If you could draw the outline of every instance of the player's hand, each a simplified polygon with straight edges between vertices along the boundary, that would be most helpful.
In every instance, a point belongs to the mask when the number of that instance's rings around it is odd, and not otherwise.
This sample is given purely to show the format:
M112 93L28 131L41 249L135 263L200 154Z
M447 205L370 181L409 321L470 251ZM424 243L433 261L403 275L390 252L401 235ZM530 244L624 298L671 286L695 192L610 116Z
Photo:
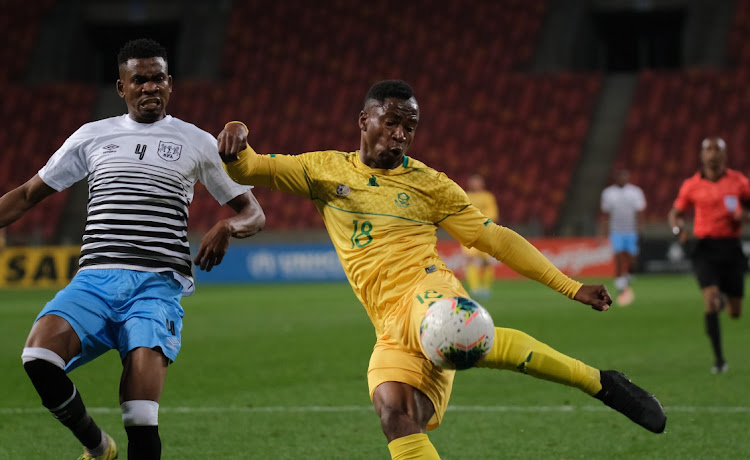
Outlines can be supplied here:
M223 162L228 163L235 162L238 158L238 153L245 149L248 145L247 140L247 130L243 124L229 122L218 136L218 150Z
M200 269L208 272L215 266L220 264L228 249L231 236L231 231L230 226L225 220L221 220L210 229L203 237L197 254L193 261L195 265L200 267Z
M584 304L589 305L594 309L600 311L607 311L612 303L612 299L604 285L583 285L578 291L574 297L574 300L578 301Z

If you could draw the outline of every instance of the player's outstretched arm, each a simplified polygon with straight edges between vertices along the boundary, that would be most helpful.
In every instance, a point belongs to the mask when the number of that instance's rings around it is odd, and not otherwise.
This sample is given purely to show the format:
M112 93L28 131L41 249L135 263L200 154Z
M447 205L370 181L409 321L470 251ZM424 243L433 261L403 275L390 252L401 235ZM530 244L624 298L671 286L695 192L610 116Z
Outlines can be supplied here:
M43 182L39 175L35 175L29 181L0 197L0 228L3 228L17 220L25 214L30 209L43 199L55 192L53 188Z
M198 251L194 260L194 264L203 270L209 271L221 262L228 249L231 235L237 238L247 238L261 231L265 225L265 216L263 211L253 194L249 191L230 200L227 204L236 211L238 215L218 221L203 237Z
M247 127L240 122L232 122L227 123L218 137L218 150L226 171L230 178L236 182L244 185L267 186L277 190L298 195L307 198L311 198L310 178L301 159L304 155L292 155L278 154L262 155L255 152L247 141Z
M463 211L443 220L440 225L465 246L472 246L494 257L521 275L544 284L569 298L591 306L594 310L607 311L612 302L604 286L584 285L563 273L525 238L512 230L489 221L474 208L470 206Z

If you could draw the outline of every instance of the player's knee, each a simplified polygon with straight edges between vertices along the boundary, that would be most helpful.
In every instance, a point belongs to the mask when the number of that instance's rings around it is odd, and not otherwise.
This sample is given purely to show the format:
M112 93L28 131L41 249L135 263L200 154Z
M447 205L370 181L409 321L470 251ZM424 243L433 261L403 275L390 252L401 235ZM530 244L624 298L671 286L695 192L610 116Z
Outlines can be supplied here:
M122 418L124 427L139 426L158 426L158 415L159 405L157 402L148 400L132 400L121 403Z
M717 293L716 295L713 295L707 298L705 305L706 313L710 313L719 312L721 309L723 302L721 295Z
M25 347L22 352L21 358L25 368L28 364L38 360L50 363L61 369L65 369L65 362L63 358L53 351L45 348L37 347Z
M414 419L413 415L408 413L405 409L398 407L397 406L385 406L381 406L380 411L381 427L383 432L389 439L392 437L396 437L403 431L405 427L414 426L419 426L418 421Z
M25 347L21 356L24 368L29 377L35 385L40 385L50 380L50 375L55 374L64 373L65 361L56 353L46 348L34 347Z

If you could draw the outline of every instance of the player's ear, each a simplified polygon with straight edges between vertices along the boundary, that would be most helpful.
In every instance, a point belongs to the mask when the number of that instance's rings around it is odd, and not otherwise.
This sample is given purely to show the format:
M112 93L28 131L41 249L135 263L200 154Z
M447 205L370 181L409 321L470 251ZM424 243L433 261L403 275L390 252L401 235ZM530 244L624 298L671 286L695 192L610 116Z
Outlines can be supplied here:
M169 91L170 94L172 91L173 79L171 75L168 75L167 78L168 85Z
M367 127L367 121L368 115L364 110L360 112L358 123L361 131L366 131Z
M124 98L123 85L124 85L122 81L123 80L118 79L116 82L116 88L118 93L121 98Z

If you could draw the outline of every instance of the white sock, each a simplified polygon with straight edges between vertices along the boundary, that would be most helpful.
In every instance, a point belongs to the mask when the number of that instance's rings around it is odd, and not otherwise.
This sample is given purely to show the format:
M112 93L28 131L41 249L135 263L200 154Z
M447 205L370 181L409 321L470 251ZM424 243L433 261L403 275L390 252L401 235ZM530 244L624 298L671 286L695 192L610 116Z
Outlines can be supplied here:
M615 286L618 291L623 291L628 285L628 280L626 276L620 276L615 279Z

